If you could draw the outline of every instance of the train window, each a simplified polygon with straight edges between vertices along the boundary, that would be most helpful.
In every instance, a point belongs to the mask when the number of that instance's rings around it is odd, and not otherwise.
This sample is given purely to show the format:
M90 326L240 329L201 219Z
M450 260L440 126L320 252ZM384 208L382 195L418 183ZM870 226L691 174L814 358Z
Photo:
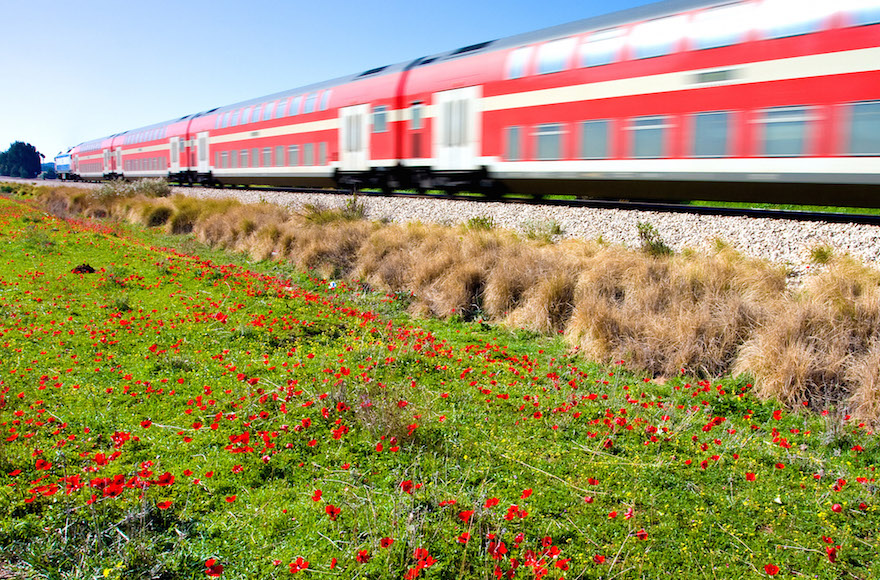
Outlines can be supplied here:
M771 156L798 156L806 153L808 130L811 121L810 110L806 107L780 107L764 110L758 122L763 123L762 141L762 150L764 155Z
M668 127L667 118L663 116L648 116L646 117L639 117L634 119L631 126L632 134L632 156L636 158L658 158L664 156L665 131Z
M298 115L303 97L301 96L296 96L292 101L289 112L289 116L293 116Z
M518 126L506 127L506 159L509 161L517 161L522 159L521 146L522 132L521 127Z
M322 94L320 102L319 109L321 111L327 110L329 108L329 104L332 93L332 90L327 90Z
M540 46L538 50L538 55L537 74L546 74L563 71L568 68L569 62L574 49L576 40L572 37L548 42Z
M515 79L523 77L527 74L527 69L528 63L531 57L532 47L523 47L513 51L509 57L507 65L507 79Z
M274 164L277 168L285 165L284 160L284 146L275 146L275 155Z
M303 162L305 166L314 166L314 143L308 143L304 145L304 157Z
M535 132L536 141L535 145L535 158L541 160L557 160L562 158L562 137L564 133L562 124L556 123L538 125Z
M751 22L754 18L753 9L755 5L751 3L737 3L704 10L694 15L690 30L690 36L695 49L705 49L731 45L741 42L745 39L746 32L752 28Z
M373 133L382 133L387 131L387 106L375 106L373 113Z
M251 121L252 123L256 123L261 121L262 117L262 105L259 105L254 108Z
M584 159L604 159L609 157L609 120L592 120L581 123L581 145L580 156Z
M240 150L240 168L249 168L249 150Z
M253 148L251 151L251 167L255 168L260 167L259 149Z
M262 155L263 153L262 166L265 167L272 167L272 152L271 148L265 147L267 148L263 148Z
M850 25L863 25L880 23L880 0L845 0L843 9L848 15L847 23Z
M327 164L327 143L322 141L319 145L319 157L318 164L322 166Z
M272 119L273 117L274 110L277 104L277 100L270 103L267 103L263 111L263 119L264 121Z
M693 153L694 157L724 157L728 155L729 112L706 112L695 114Z
M635 26L632 31L630 40L634 51L635 58L649 58L669 54L676 50L676 45L684 35L686 23L686 17L677 15L644 22Z
M580 67L587 67L597 66L611 63L618 60L624 40L624 35L623 30L616 29L596 32L592 34L581 44L580 51Z
M761 24L762 35L766 38L780 38L810 33L820 30L828 16L837 10L837 4L826 0L765 0L761 3L758 13L758 20Z
M306 114L314 112L318 96L317 92L307 96L305 102L303 113Z
M410 121L412 130L420 130L422 127L423 115L424 111L424 107L423 102L417 101L412 103L411 110L411 117Z
M288 165L294 167L298 166L300 162L299 147L298 145L290 145L288 148Z
M232 113L232 114L229 125L230 127L234 127L238 125L238 121L239 117L241 111L237 110Z
M850 132L849 153L853 155L880 155L880 101L855 103L851 105L850 124Z
M275 113L274 118L276 119L280 118L284 116L289 99L285 98L285 99L280 100L275 108Z

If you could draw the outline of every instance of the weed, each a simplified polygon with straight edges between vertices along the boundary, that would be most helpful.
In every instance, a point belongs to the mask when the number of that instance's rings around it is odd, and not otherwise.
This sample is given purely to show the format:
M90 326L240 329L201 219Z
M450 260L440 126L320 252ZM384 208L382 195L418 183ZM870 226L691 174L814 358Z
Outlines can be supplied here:
M651 224L647 222L638 222L637 227L641 250L649 255L658 257L661 256L668 256L673 254L673 250L666 244L655 227Z
M465 224L465 228L469 230L473 230L486 231L494 229L496 227L493 219L491 216L471 216Z

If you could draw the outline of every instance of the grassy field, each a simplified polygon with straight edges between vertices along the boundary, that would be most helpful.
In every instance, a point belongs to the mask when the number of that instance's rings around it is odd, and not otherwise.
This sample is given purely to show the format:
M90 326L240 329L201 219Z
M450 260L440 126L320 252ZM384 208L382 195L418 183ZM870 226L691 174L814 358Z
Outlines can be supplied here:
M28 578L272 578L296 575L333 578L748 578L761 577L880 578L876 469L880 448L869 426L834 412L791 411L754 397L748 377L698 380L683 374L657 379L590 362L562 338L492 326L481 321L411 319L406 313L413 296L376 292L360 285L296 273L288 266L208 249L190 236L173 236L117 223L58 219L20 200L0 199L0 425L0 569Z

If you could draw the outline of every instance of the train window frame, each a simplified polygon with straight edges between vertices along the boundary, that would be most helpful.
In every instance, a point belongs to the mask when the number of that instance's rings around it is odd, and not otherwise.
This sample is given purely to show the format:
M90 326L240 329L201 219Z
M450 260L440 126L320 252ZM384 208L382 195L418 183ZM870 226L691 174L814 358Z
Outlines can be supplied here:
M273 167L272 154L272 147L264 147L262 150L262 167Z
M703 111L692 114L693 127L691 145L691 156L695 158L723 158L731 156L731 129L732 111L726 110L719 110L715 111ZM701 142L700 120L706 120L719 119L723 115L724 120L723 127L723 136L720 140L709 135L709 140L702 142L703 146L708 144L708 148L701 148ZM719 140L722 145L720 152L712 147L718 145ZM708 127L704 126L704 129L712 130L711 126Z
M300 166L300 146L297 144L292 144L288 146L288 151L287 166L292 167L296 167Z
M847 155L859 157L873 157L880 156L880 100L850 102L847 107L847 126L848 130L847 141ZM860 124L857 129L855 112L856 107L870 107L876 110L869 111L869 121L877 126L872 127L865 123ZM855 146L855 140L862 138L869 145L865 148Z
M632 118L628 128L631 132L630 157L636 159L659 159L666 156L668 148L667 130L672 128L669 115L646 115ZM653 131L657 131L658 138L656 139L657 149L652 148L654 139L646 142L644 139L653 137ZM640 146L648 150L640 153Z
M579 64L580 68L586 68L611 64L619 61L626 41L626 30L621 28L613 28L594 32L582 40L579 50Z
M321 97L318 108L319 111L324 111L328 110L332 93L332 89L324 91Z
M580 138L578 143L579 147L579 158L587 160L604 159L608 159L611 157L612 145L611 141L612 133L612 124L611 119L590 119L579 122L579 126ZM591 128L596 129L600 127L603 137L599 138L589 135ZM593 153L589 149L597 143L601 143L601 153L596 149Z
M303 165L309 167L314 166L315 162L314 153L314 143L306 143L303 148Z
M664 56L677 52L683 39L687 37L688 18L682 14L676 14L641 22L633 26L629 36L629 45L631 49L633 58L639 60Z
M760 155L766 157L802 157L808 155L811 142L813 124L816 119L813 107L802 105L790 106L774 107L760 110L756 122L761 126L758 132ZM772 151L768 148L772 144L781 145L784 141L776 139L771 140L767 133L769 129L781 127L784 122L790 125L797 122L800 128L799 143L798 151L784 151L778 150Z
M564 158L564 135L567 133L565 123L543 123L535 126L533 134L535 138L534 143L534 159L540 161L556 161Z
M238 150L229 150L229 167L234 169L238 167L238 163L239 159Z
M773 39L786 38L814 33L819 31L826 27L829 17L837 12L837 8L827 9L828 0L762 0L756 11L756 21L761 23L756 27L762 39ZM792 14L797 17L792 20Z
M880 1L876 0L844 0L845 6L840 10L846 14L846 26L850 27L871 25L880 23Z
M372 133L384 133L388 131L388 106L384 105L378 105L373 108L372 117Z
M688 27L688 38L693 50L702 50L730 46L744 42L753 26L751 23L755 17L755 4L748 2L738 2L704 9L694 14Z
M288 116L298 116L303 98L302 94L297 96L292 98L291 102L289 107Z
M255 147L251 149L251 168L257 168L261 167L260 160L260 149Z
M410 112L410 130L421 130L423 126L424 115L425 111L424 102L420 101L415 101L411 103Z
M239 154L239 168L250 168L249 152L247 149L242 149Z
M572 56L577 45L577 39L574 37L567 37L546 42L540 45L537 50L536 74L540 75L561 72L569 69Z
M523 160L523 151L522 142L523 126L509 126L505 128L505 159L508 161L519 161Z
M285 149L283 145L279 145L275 147L275 151L274 166L277 167L284 167L285 163L284 157Z
M323 141L319 143L318 152L318 165L323 166L327 165L327 156L328 158L327 149L327 143Z
M506 69L506 79L510 80L527 77L528 73L528 66L531 60L534 49L532 45L515 49L509 54Z
M304 105L303 110L303 114L309 114L315 112L318 99L318 93L312 93L307 95Z

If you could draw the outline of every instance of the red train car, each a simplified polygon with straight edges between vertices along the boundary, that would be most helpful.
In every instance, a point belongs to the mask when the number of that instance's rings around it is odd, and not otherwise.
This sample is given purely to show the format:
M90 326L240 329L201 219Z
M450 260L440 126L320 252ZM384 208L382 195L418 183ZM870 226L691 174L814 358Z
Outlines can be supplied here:
M730 199L880 205L880 0L742 0L738 1L670 0L500 40L485 42L197 114L81 145L73 149L71 170L84 178L166 176L174 180L207 183L480 190L676 199Z

